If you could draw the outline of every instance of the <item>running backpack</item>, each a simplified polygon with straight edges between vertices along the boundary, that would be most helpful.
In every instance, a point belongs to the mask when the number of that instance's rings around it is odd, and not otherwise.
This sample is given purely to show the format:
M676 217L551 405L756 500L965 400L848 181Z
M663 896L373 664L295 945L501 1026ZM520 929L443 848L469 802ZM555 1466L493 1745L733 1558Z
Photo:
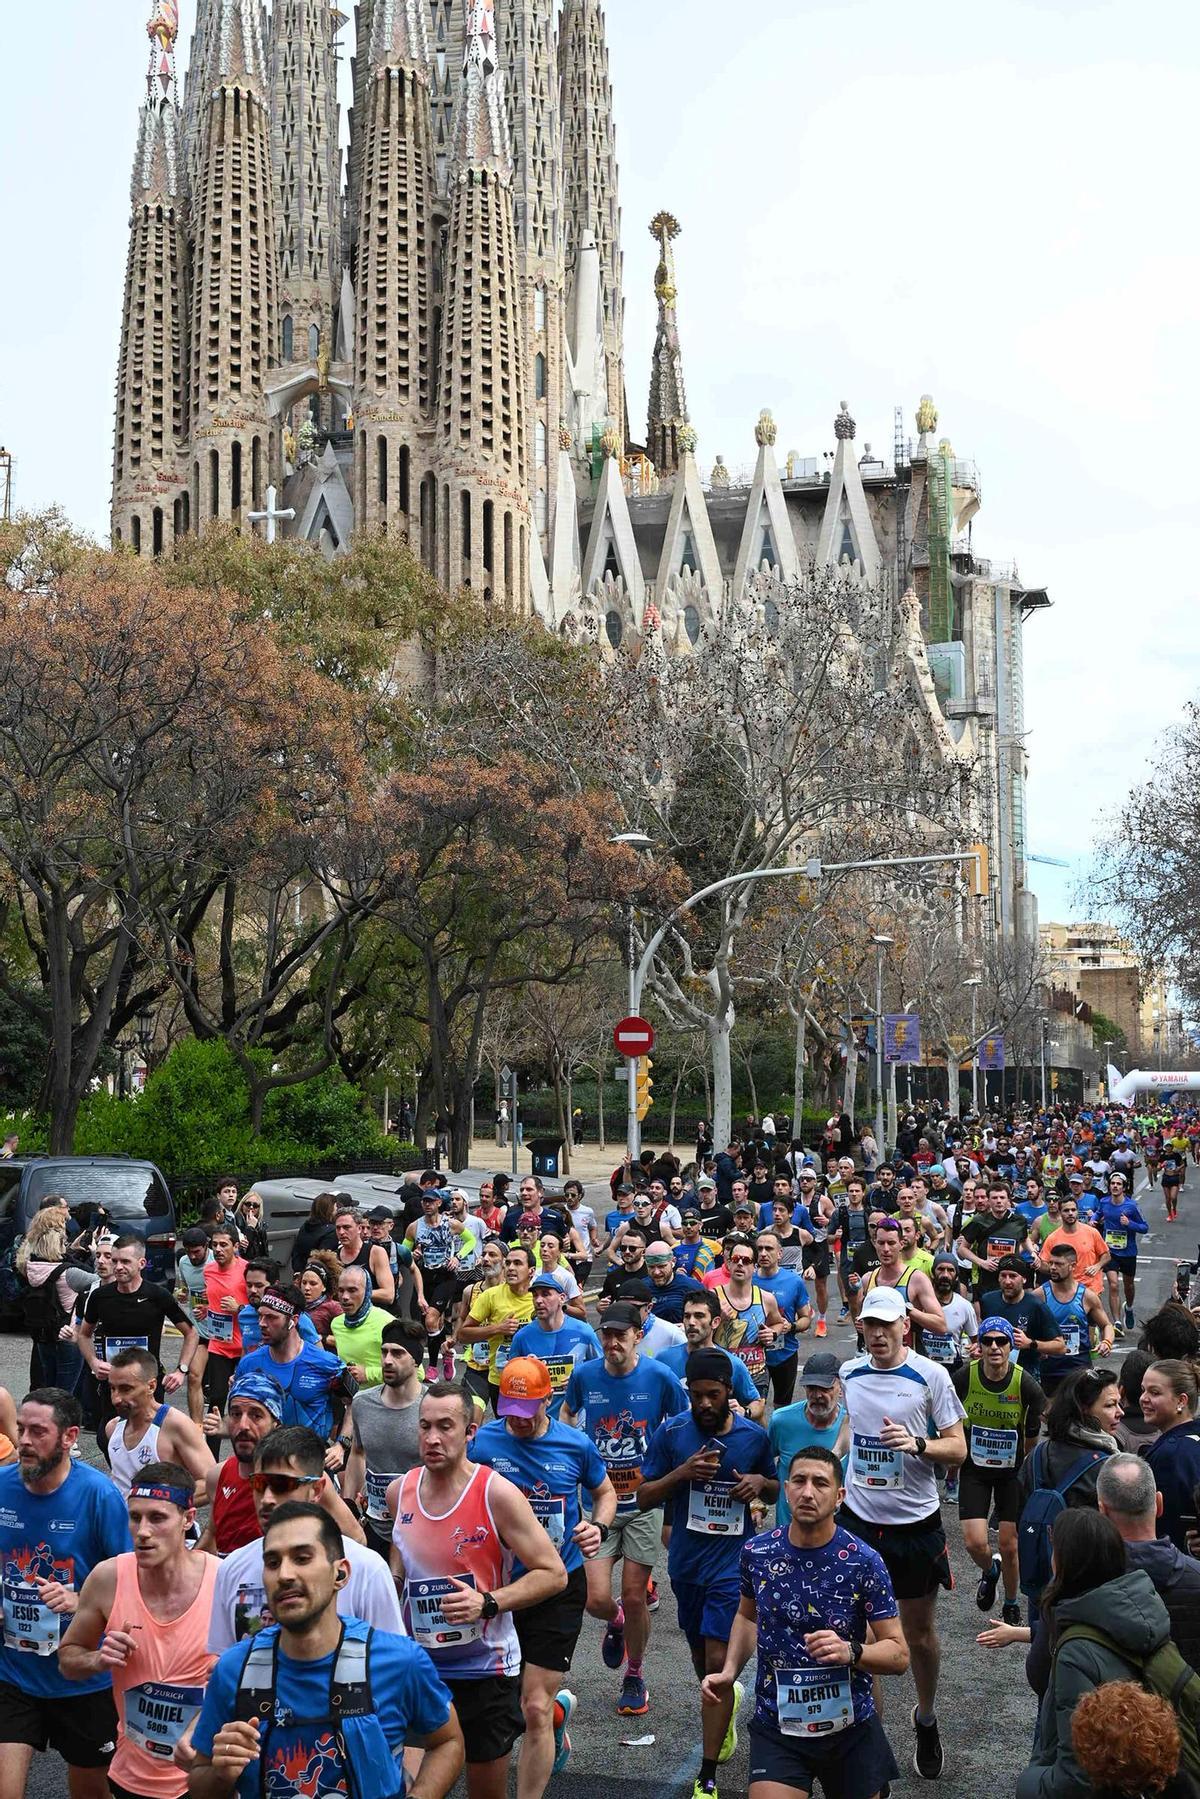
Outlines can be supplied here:
M1055 1649L1055 1657L1064 1643L1073 1639L1092 1641L1108 1649L1136 1671L1145 1689L1168 1702L1174 1711L1180 1736L1180 1767L1196 1782L1200 1781L1200 1677L1184 1659L1176 1644L1169 1639L1148 1657L1142 1658L1097 1628L1082 1624L1070 1624L1062 1631Z
M1032 1454L1033 1488L1021 1513L1018 1536L1020 1591L1036 1602L1051 1578L1051 1533L1054 1522L1066 1506L1066 1494L1079 1478L1104 1457L1101 1451L1085 1451L1071 1464L1058 1484L1047 1487L1042 1486L1046 1444L1039 1443Z

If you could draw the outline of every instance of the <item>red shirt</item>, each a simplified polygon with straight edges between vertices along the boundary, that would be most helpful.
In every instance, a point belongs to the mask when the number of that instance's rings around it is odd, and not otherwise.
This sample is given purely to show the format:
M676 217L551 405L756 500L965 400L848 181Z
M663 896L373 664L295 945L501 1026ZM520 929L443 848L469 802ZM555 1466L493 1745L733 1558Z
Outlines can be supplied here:
M228 1296L233 1298L239 1308L247 1303L248 1297L245 1280L246 1262L238 1255L227 1268L222 1268L214 1261L208 1261L203 1270L208 1304L209 1354L226 1359L238 1359L243 1351L242 1337L236 1311L231 1314L222 1310L220 1301ZM217 1336L218 1331L230 1334Z
M212 1505L212 1521L216 1551L223 1556L259 1538L262 1534L255 1511L249 1476L243 1473L235 1455L231 1455L219 1469L217 1486Z

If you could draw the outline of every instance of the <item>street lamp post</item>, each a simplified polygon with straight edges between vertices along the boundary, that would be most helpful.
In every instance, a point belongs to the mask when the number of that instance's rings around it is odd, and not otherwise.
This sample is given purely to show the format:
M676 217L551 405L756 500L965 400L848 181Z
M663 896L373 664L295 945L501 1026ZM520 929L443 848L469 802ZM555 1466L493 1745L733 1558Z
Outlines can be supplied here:
M884 858L825 864L819 856L810 856L803 864L748 870L724 877L696 891L674 908L648 941L629 985L628 1002L631 1016L640 1015L641 996L655 954L675 922L701 902L725 890L759 880L803 877L817 881L826 873L856 872L880 868L979 861L978 854L968 851ZM629 1106L627 1143L631 1157L636 1160L640 1147L635 1095ZM639 832L618 833L611 841L625 843L636 849L649 849L653 841Z
M979 1108L978 1079L979 1068L978 1052L977 997L982 977L976 975L965 979L964 984L971 989L971 1043L972 1109L978 1116Z
M875 1113L877 1154L880 1165L885 1158L884 1106L883 1091L883 1029L882 996L883 970L887 947L895 941L890 935L877 933L871 937L877 951L876 984L876 1103Z
M1047 1103L1046 1048L1048 1033L1048 1022L1044 1016L1040 1020L1040 1077L1041 1107L1044 1112Z
M631 899L626 907L626 956L628 976L627 1004L629 1016L638 1016L641 994L641 985L636 978L636 951L634 906ZM636 1162L640 1149L640 1122L637 1116L637 1084L634 1076L635 1058L626 1057L627 1116L627 1149L631 1162ZM654 848L654 841L644 832L632 830L615 834L610 840L613 844L621 844L641 854Z

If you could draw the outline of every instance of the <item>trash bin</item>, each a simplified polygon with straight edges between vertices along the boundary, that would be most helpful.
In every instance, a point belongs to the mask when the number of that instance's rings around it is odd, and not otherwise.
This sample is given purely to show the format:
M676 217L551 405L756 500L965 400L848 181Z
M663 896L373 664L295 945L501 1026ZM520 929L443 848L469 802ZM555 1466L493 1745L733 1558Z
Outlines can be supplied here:
M528 1144L532 1160L531 1172L539 1177L557 1179L559 1175L560 1161L563 1145L562 1139L556 1138L539 1137L530 1139Z

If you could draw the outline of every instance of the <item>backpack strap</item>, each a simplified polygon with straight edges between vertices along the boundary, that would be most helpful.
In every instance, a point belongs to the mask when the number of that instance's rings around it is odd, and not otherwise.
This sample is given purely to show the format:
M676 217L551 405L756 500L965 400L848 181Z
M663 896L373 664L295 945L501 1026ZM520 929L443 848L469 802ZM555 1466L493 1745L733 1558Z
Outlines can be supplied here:
M369 1651L374 1632L372 1627L365 1638L349 1638L343 1633L332 1674L330 1689L330 1712L334 1719L370 1715L374 1710L369 1671Z
M239 1678L235 1696L235 1718L241 1721L250 1721L258 1717L269 1717L274 1701L276 1643L262 1643L252 1638Z
M1097 1461L1104 1459L1102 1452L1089 1450L1080 1455L1053 1489L1062 1497Z

